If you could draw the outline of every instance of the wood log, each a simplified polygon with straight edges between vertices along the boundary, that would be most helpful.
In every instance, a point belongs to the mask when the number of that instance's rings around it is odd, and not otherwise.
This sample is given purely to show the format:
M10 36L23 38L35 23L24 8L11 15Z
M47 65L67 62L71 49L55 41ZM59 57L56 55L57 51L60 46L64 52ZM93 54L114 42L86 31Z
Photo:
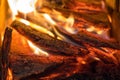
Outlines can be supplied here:
M7 27L5 31L3 42L1 50L1 60L0 58L1 62L0 65L1 63L1 80L7 80L8 71L9 65L9 54L11 42L12 36L12 29L8 27Z
M57 54L57 53L69 55L84 55L88 53L88 50L84 48L86 47L81 45L78 46L71 44L68 43L54 38L50 36L49 35L38 31L33 29L30 27L18 21L15 21L10 25L15 29L21 34L30 40L38 46L44 50L49 51L47 52L52 52Z
M79 44L84 43L86 43L92 46L97 47L108 47L116 49L120 49L120 45L116 42L114 42L110 40L104 39L100 37L99 36L92 33L88 32L84 30L82 30L78 32L75 34L70 34L62 30L58 27L55 27L55 28L61 35L65 35L64 36L73 40L77 43Z
M84 43L84 42L89 44L93 46L102 47L110 47L118 49L120 49L120 45L119 45L115 42L109 41L111 40L104 39L98 36L99 35L96 36L95 34L91 33L88 32L84 30L85 31L81 30L83 31L80 30L77 34L71 34L63 32L63 30L62 30L57 26L55 27L58 32L62 35L64 35L64 36L73 40L77 43L79 44ZM36 15L35 17L33 13L29 13L28 15L27 13L26 19L34 23L42 26L43 27L47 28L49 26L45 24L44 25L44 20L46 22L43 18L43 21L41 21L42 17L41 17L38 19ZM17 15L20 17L24 18L23 14L19 14L21 15ZM76 25L72 27L78 27ZM106 23L104 24L103 22L104 26L106 25ZM107 28L107 27L103 27L106 28ZM92 20L91 18L90 20ZM94 22L93 23L94 25ZM83 25L84 27L84 24Z
M76 20L80 20L84 19L87 23L88 25L88 23L94 25L96 25L97 28L100 24L104 24L105 25L104 28L107 24L108 27L108 23L107 14L106 14L104 9L102 9L102 7L101 0L97 2L98 1L83 1L75 0L77 1L72 0L68 1L69 0L60 0L61 3L63 1L64 2L66 7L60 7L59 3L57 6L57 2L60 2L58 1L52 1L55 3L51 3L50 0L48 0L50 1L45 0L45 3L43 1L43 7L41 8L40 9L38 5L37 11L40 12L45 12L49 14L53 13L52 9L53 10L54 9L60 11L63 15L67 17L71 14L73 14ZM46 2L47 1L47 4ZM102 18L99 18L100 17Z
M53 66L56 67L59 65L61 65L63 62L64 61L67 59L69 59L69 57L62 56L58 55L51 55L48 57L40 56L32 55L28 55L17 52L18 53L12 52L11 51L10 60L11 65L10 63L10 65L13 72L13 76L15 80L20 80L22 78L29 76L33 74L38 74L43 72L48 68Z
M93 26L99 27L108 28L109 25L107 24L109 23L107 18L107 14L103 12L102 12L95 14L89 14L85 13L75 12L71 10L58 8L56 8L54 9L62 13L63 16L68 17L71 13L73 15L75 19L75 23L78 21L83 22L81 24L83 27L86 23L90 25L95 25ZM40 8L42 9L38 10L39 15L35 15L34 13L29 13L26 15L26 19L39 25L43 26L43 22L45 21L43 18L42 20L44 20L44 21L41 21L41 17L42 18L40 15L43 13L47 13L51 15L51 17L55 17L52 9L51 9L47 7L43 7L45 8ZM18 16L24 18L23 14L21 13L19 13ZM100 19L98 18L101 17Z
M97 80L99 76L102 76L102 79L104 80L106 78L103 74L108 75L107 78L113 76L109 76L110 74L114 76L119 75L119 69L117 68L116 61L112 56L111 58L113 52L118 50L114 49L112 50L114 51L108 50L110 49L106 50L109 52L105 52L100 50L96 47L89 46L89 44L86 45L88 45L87 48L89 50L89 54L86 55L81 57L82 56L70 56L56 55L51 55L47 57L31 55L22 55L22 53L17 54L17 56L15 52L14 51L11 55L11 63L12 69L14 74L13 75L15 79L20 80L54 80L61 79L59 80L66 79L64 80L76 79L78 80L82 78L85 79L86 79L86 75L89 79L93 79ZM112 72L108 73L104 73L107 71L109 71L109 70ZM112 69L114 68L116 70L111 70L112 67ZM112 74L115 73L115 75ZM14 42L13 43L14 45ZM116 72L113 72L114 71Z
M83 78L84 80L85 76L83 76L83 74L87 76L89 75L88 79L89 78L97 80L98 79L97 77L101 76L102 78L102 80L106 79L104 78L115 77L117 75L119 75L119 65L113 64L115 63L104 62L105 59L104 57L104 60L101 60L101 57L100 60L99 60L95 58L92 58L96 56L91 53L89 53L91 54L84 57L77 57L79 56L73 57L71 56L62 58L61 61L62 63L57 65L53 65L49 67L48 67L42 72L38 72L37 74L35 73L32 74L27 76L27 77L25 76L20 78L20 80L38 80L36 79L45 80L61 80L65 79L63 80L78 79L76 80ZM59 56L58 60L61 59L59 58L64 56ZM77 78L71 76L75 76L76 74ZM98 54L102 56L104 55L102 54ZM55 55L54 57L53 55L54 59L55 59L56 59ZM48 61L51 61L50 57ZM107 69L109 72L106 73ZM109 76L104 76L104 74L107 75ZM91 52L93 51L95 50L91 50ZM106 57L108 60L109 58ZM117 78L113 79L115 80ZM55 61L57 60L53 60ZM111 59L110 61L112 61ZM42 59L41 60L42 62Z

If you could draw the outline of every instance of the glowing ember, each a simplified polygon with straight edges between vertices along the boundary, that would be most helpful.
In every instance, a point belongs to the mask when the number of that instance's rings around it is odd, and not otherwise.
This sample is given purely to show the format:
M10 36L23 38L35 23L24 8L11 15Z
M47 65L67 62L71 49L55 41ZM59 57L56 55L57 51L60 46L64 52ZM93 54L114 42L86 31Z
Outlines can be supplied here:
M8 73L7 80L13 80L12 70L9 68L8 69Z
M49 54L36 46L30 41L28 39L28 43L31 48L34 52L34 54L41 56L49 56Z

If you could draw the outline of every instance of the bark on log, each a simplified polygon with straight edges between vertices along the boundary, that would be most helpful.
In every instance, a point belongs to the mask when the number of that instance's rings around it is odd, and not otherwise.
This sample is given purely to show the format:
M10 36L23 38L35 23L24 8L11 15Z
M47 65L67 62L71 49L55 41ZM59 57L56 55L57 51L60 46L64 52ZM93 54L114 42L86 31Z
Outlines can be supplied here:
M15 65L24 65L24 67L27 66L30 68L35 65L39 65L38 66L34 66L38 69L36 70L32 69L33 70L35 71L29 71L29 70L31 70L27 68L24 69L24 71L28 69L28 70L30 74L26 74L27 72L24 73L26 76L22 75L22 73L21 68L19 68L20 73L21 73L22 76L19 76L20 74L18 74L16 75L18 76L20 80L63 80L78 79L76 80L83 78L84 80L85 76L83 75L89 76L88 78L97 80L99 76L100 77L104 80L106 78L113 77L109 80L115 80L117 78L115 77L117 74L118 76L120 72L119 67L120 65L117 65L113 63L111 63L112 60L107 56L108 57L103 57L103 53L102 51L102 55L101 54L100 55L101 51L95 51L99 56L96 56L92 51L94 52L95 49L94 50L91 48L91 53L88 55L84 57L80 57L78 56L74 57L70 56L64 57L66 56L49 56L49 58L42 57L36 56L27 56L23 55L19 56L14 55L10 58L12 58L13 66L14 66L13 69L14 69L16 73L18 69L16 69ZM41 64L45 66L46 63L49 63L46 65L50 65L47 67L45 67L43 72L41 72L40 68L39 68ZM101 57L101 56L104 58L104 60L100 58L100 60L96 58ZM55 63L51 65L50 64L50 63ZM31 62L32 64L33 65L29 64ZM72 76L76 76L77 77L72 77ZM105 61L106 59L107 61L107 62ZM110 60L110 63L109 61L107 60ZM22 62L26 61L25 62L25 63ZM106 75L108 76L103 76ZM118 78L119 76L116 77ZM16 62L17 60L17 64ZM106 72L107 70L107 74ZM112 78L114 77L114 79ZM38 62L40 63L37 63ZM32 60L32 62L31 61Z
M10 25L15 29L21 34L30 40L38 46L44 50L48 51L49 52L58 53L66 55L84 55L88 53L88 51L87 48L86 50L84 46L80 45L78 46L71 44L68 43L54 38L49 36L48 34L42 33L33 29L30 27L18 21L15 21Z
M73 15L75 19L75 23L78 21L82 22L81 25L84 26L87 22L87 24L96 26L97 27L108 28L109 25L107 24L109 23L107 18L107 14L102 12L101 13L93 14L82 13L71 11L73 10L61 9L58 8L54 9L62 13L63 16L68 17L71 13ZM42 23L46 20L42 19L44 21L41 21L41 18L43 17L39 16L43 13L47 13L53 16L50 17L55 17L52 9L46 7L44 8L40 8L42 9L38 10L39 15L35 15L34 13L29 13L26 15L26 19L39 25L43 26L43 24ZM18 17L20 17L24 18L24 14L20 13L19 12ZM98 18L101 17L100 19Z
M11 52L10 59L10 63L11 63L10 65L13 72L13 76L15 80L20 80L21 78L29 76L33 74L38 74L44 72L44 70L45 70L50 67L53 66L57 67L57 66L62 64L64 60L69 59L64 56L56 55L58 56L54 55L50 55L49 57L40 56L32 55L28 55L17 52L17 55L15 52Z
M55 27L58 32L62 35L64 35L64 36L69 38L73 40L77 43L79 44L84 43L86 43L92 46L97 47L108 47L116 49L120 49L120 45L116 42L114 42L110 40L104 39L100 37L99 36L92 33L88 32L84 30L80 31L76 34L70 34L62 30L57 27Z
M66 1L62 0L62 1L60 0L61 3L63 1L64 4L65 2L65 7L60 7L59 3L58 4L57 6L57 2L58 2L60 1L52 1L56 3L52 3L49 1L46 0L45 2L48 1L46 2L48 3L44 3L44 1L42 6L44 7L40 8L38 6L37 11L40 12L45 12L49 14L53 13L52 9L53 10L54 9L60 11L63 15L68 17L70 14L73 14L76 20L80 20L84 19L87 23L94 25L98 26L97 27L101 24L108 25L107 23L108 23L107 15L102 7L101 1L84 1L86 2L77 0L76 1L72 0L69 1L65 0ZM99 18L100 17L102 18Z
M70 38L75 41L75 42L79 44L84 43L84 42L89 44L93 46L102 47L110 47L118 49L120 49L120 45L118 45L118 43L113 42L109 40L103 39L97 35L97 36L93 34L86 31L79 31L77 34L73 35L75 34L71 34L67 33L67 35L64 31L63 33L63 30L60 30L59 27L56 26L56 30L61 34L69 38ZM49 25L44 24L44 18L43 21L41 21L42 17L41 16L38 20L36 15L35 17L33 14L34 13L29 13L28 15L27 13L26 19L36 24L40 25L44 27L48 27ZM17 16L24 18L22 17L24 17L23 14L21 14ZM109 23L106 23L105 24L103 22L102 24L103 24L105 25L104 26ZM92 22L93 24L96 22ZM81 17L76 16L79 18ZM75 26L73 27L78 27L76 26ZM89 18L88 16L87 19ZM91 18L90 20L92 20ZM105 28L106 28L106 27L103 27ZM101 24L100 22L99 23Z
M1 63L1 80L7 80L8 71L9 65L9 54L11 42L12 36L12 29L8 27L7 27L5 31L3 42L1 50L1 57L0 61L1 59L0 65Z

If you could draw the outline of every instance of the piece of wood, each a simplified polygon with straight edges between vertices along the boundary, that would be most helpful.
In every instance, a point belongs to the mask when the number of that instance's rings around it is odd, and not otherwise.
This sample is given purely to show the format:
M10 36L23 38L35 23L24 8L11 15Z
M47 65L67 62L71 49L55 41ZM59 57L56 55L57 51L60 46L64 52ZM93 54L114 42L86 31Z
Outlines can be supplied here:
M46 68L43 72L39 72L36 74L35 72L30 75L23 77L22 76L20 80L38 80L36 79L45 80L63 80L76 79L78 80L78 78L82 77L84 78L85 76L81 75L83 74L85 75L86 73L86 76L89 75L89 78L97 80L97 77L102 76L103 79L101 80L104 80L105 77L110 77L114 76L115 78L115 75L119 75L119 70L120 72L119 67L120 65L118 65L114 64L114 60L111 60L110 56L112 55L108 54L109 56L103 55L104 53L100 51L95 51L95 54L94 54L94 50L96 50L96 49L91 48L91 53L84 57L75 56L75 57L70 56L66 57L63 56L58 56L58 60L61 58L59 57L63 58L61 60L62 63L57 65L53 65L49 67ZM79 75L77 79L76 77L72 77L73 76L75 75ZM52 58L49 58L48 62L50 62ZM108 76L104 76L104 74L106 75L110 74L112 74ZM55 55L54 57L53 55L54 59L55 59L56 59ZM107 69L109 72L106 73ZM95 55L96 53L100 55L97 55ZM101 56L105 56L103 57L102 58ZM101 57L99 58L99 56ZM38 61L40 61L39 59ZM53 60L55 61L57 60ZM70 78L71 76L72 78ZM103 54L100 54L101 53ZM42 62L42 59L41 60ZM115 70L112 70L113 69Z
M69 1L65 0L65 1L63 0L63 3L65 3L65 7L61 7L58 2L60 2L61 4L62 0L58 1L53 1L53 3L47 0L45 0L45 4L43 1L43 4L41 8L40 9L38 5L38 9L36 5L36 8L38 12L41 12L45 13L43 12L50 14L54 14L52 10L54 9L60 11L60 13L63 13L61 14L67 17L71 14L73 14L75 18L75 20L80 20L84 19L87 23L88 25L88 23L94 25L96 25L97 28L100 24L108 25L107 22L108 24L107 14L106 14L104 9L102 7L102 0L98 1L94 1L90 2L92 1L87 2L76 0L77 1L71 0Z
M8 27L7 27L5 31L3 42L1 50L1 60L0 58L1 62L0 65L1 63L1 80L7 80L8 71L9 65L9 54L11 42L12 36L12 29Z
M84 30L82 30L78 32L75 34L70 34L62 30L58 27L55 27L58 32L62 35L64 35L64 36L73 40L75 40L73 41L79 44L84 43L86 43L92 46L97 47L108 47L118 49L120 49L120 45L116 42L114 42L110 40L104 39L100 37L99 36L92 33L88 32Z
M82 26L86 25L84 24L86 23L90 25L95 25L93 26L107 28L108 26L108 22L109 24L106 13L102 12L95 14L96 13L91 14L76 12L71 10L65 9L61 8L63 9L59 8L54 9L58 11L63 15L63 16L67 18L68 16L72 14L73 15L75 19L75 23L78 21L83 22L83 24L81 23ZM35 23L44 27L45 25L44 21L45 22L46 21L42 15L43 13L47 13L48 14L54 19L55 16L53 16L58 14L54 13L53 14L53 10L47 7L43 7L45 8L41 8L40 10L36 10L38 11L37 14L33 12L34 13L29 13L26 15L26 19L30 21ZM19 12L18 17L24 18L24 14L20 13ZM98 18L101 17L100 19Z
M112 49L112 47L110 50L106 48L107 49L106 52L100 50L96 47L89 46L89 44L86 45L88 45L87 48L89 50L89 54L88 54L84 56L65 56L55 53L58 55L50 55L46 57L45 56L41 56L30 54L29 55L23 54L24 50L22 49L21 53L17 52L17 51L12 53L10 56L11 56L10 61L11 59L11 66L13 71L13 75L15 79L20 80L49 80L66 79L64 80L76 79L78 80L82 78L87 78L84 75L89 75L88 77L92 79L96 79L97 80L97 77L102 76L104 77L102 78L106 78L102 75L104 75L104 72L111 70L111 73L105 73L105 75L116 73L114 74L119 75L119 69L115 68L117 67L116 63L118 63L118 59L117 62L113 57L112 59L113 53L117 51L116 49ZM72 76L77 76L78 73L79 78ZM112 68L116 69L112 71L111 68L114 69ZM22 46L18 44L18 45L22 47ZM13 45L15 42L14 40ZM19 38L14 39L15 40ZM119 55L119 52L117 52L118 53ZM119 57L118 55L116 56ZM83 76L82 73L84 74ZM18 35L20 35L19 33ZM114 71L116 72L113 72Z
M64 60L69 59L64 56L56 55L49 55L49 57L42 56L32 55L28 55L17 52L18 53L12 52L11 51L10 60L11 65L10 63L10 65L13 72L13 76L15 80L20 80L21 78L29 76L33 74L38 74L42 72L48 68L52 66L56 66L62 64Z
M21 34L37 45L39 47L46 51L51 52L58 54L58 53L66 55L84 55L88 53L88 50L84 47L86 46L81 45L77 45L77 46L66 42L64 41L59 40L52 37L47 34L40 32L36 30L35 30L29 26L26 25L18 21L15 21L10 25L15 29Z
M120 45L119 45L116 43L106 39L104 39L100 37L99 36L92 33L90 33L84 30L83 32L83 30L78 32L77 34L71 34L67 33L66 35L65 31L64 33L62 29L61 31L58 26L56 26L56 30L62 35L73 40L77 43L79 44L84 43L84 42L89 44L93 46L100 47L110 47L118 49L120 49ZM48 29L49 29L49 24L46 25L44 22L48 23L47 22L43 17L42 15L40 16L36 15L35 17L34 14L35 13L30 13L26 15L26 19L32 22ZM18 16L22 18L24 18L23 14L19 14ZM106 24L103 23L104 26L108 25L105 23ZM73 27L77 27L75 26L77 25L73 26ZM84 27L84 24L80 24L83 25ZM75 24L77 24L76 21ZM101 24L99 21L100 25L101 25ZM103 27L106 28L108 27ZM78 18L80 18L79 16ZM88 16L87 18L89 18ZM91 18L90 20L92 20ZM89 23L88 21L87 23ZM37 18L38 17L40 18ZM94 22L93 23L94 25Z

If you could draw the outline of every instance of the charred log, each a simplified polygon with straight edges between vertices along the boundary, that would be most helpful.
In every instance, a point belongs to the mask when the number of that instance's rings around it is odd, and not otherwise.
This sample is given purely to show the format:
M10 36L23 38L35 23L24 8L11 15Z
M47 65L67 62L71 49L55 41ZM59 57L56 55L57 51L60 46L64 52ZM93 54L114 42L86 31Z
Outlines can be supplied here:
M18 54L17 52L17 56L15 52L11 52L10 61L11 64L10 65L13 72L14 79L16 80L20 80L21 78L29 76L33 74L38 74L44 72L44 70L46 70L48 68L53 67L51 66L57 67L57 66L62 64L64 60L69 59L69 56L68 58L64 56L55 56L51 55L48 57L41 56L31 55L24 55L20 53Z
M70 34L62 30L61 30L57 27L55 27L58 32L66 37L67 37L73 40L79 44L84 43L82 44L86 43L92 46L97 47L108 47L116 49L120 49L120 45L116 42L111 41L106 39L100 38L102 37L97 36L92 33L90 33L84 30L79 31L77 34Z
M0 65L1 67L0 66L1 71L1 75L0 76L1 76L1 80L7 80L8 71L9 65L9 54L11 42L12 36L12 29L8 27L7 27L5 31L3 42L1 50L0 54L1 53Z
M118 45L118 43L110 41L111 40L104 39L100 37L97 35L97 36L92 33L90 33L84 30L80 31L76 34L71 34L63 32L63 30L60 30L59 27L56 26L56 30L62 35L64 35L64 36L73 40L77 43L79 44L84 43L86 43L96 47L109 47L113 48L120 49L120 45ZM36 16L33 17L33 15L32 17L33 13L29 13L28 15L27 13L26 19L41 26L46 27L48 27L43 23L46 22L44 19L41 21L42 17L41 15L40 20L36 18L38 17ZM25 17L21 14L18 16L23 18ZM104 23L102 23L104 26L107 24L106 22ZM65 12L70 12L68 11L62 11ZM86 17L88 20L89 18L90 17ZM95 25L94 23L96 22L91 22ZM79 17L77 16L77 18L81 18ZM100 22L97 23L100 23L101 26L101 23ZM94 19L89 19L91 20L92 20ZM89 23L89 22L90 21L86 22ZM48 11L50 12L49 9ZM75 24L77 24L76 22ZM75 25L74 27L76 27ZM103 27L105 28L107 27ZM76 14L75 15L76 17Z
M54 38L48 35L49 34L42 33L36 30L35 30L28 26L18 21L14 21L11 26L15 29L21 34L26 37L38 46L44 50L49 51L47 52L52 52L57 53L69 55L84 55L88 53L88 51L85 47L85 46L80 45L78 46L71 44L68 43Z
M77 79L77 80L82 78L83 80L85 79L92 79L97 80L100 76L101 78L101 80L103 80L107 78L107 79L109 78L111 80L113 79L114 80L118 78L119 78L120 74L119 76L119 65L113 64L115 63L104 62L104 61L107 57L103 60L100 58L101 59L93 58L97 56L94 55L93 57L93 53L91 53L90 54L84 57L76 57L78 56L74 57L71 56L67 57L59 56L56 58L54 55L53 58L54 58L53 60L57 65L52 65L46 68L45 68L43 72L33 72L30 74L26 76L20 77L20 80L64 80ZM39 60L37 61L41 62L38 64L45 63L46 63L46 59L43 57L38 57ZM32 59L36 62L36 60L34 60L34 57L30 58L30 57L27 56L24 58L28 57L27 59ZM51 62L52 61L52 58L48 58L47 62ZM100 54L99 53L101 52L95 52L97 53L103 57L103 52L102 55ZM16 59L20 57L18 55ZM107 61L111 59L109 57L109 59ZM56 60L55 61L54 59L56 59L58 59ZM60 62L58 61L57 60L59 60L60 60ZM45 61L42 60L44 59ZM92 50L90 51L92 52ZM14 59L13 61L15 61ZM40 70L39 68L38 70ZM86 77L87 75L87 78Z

